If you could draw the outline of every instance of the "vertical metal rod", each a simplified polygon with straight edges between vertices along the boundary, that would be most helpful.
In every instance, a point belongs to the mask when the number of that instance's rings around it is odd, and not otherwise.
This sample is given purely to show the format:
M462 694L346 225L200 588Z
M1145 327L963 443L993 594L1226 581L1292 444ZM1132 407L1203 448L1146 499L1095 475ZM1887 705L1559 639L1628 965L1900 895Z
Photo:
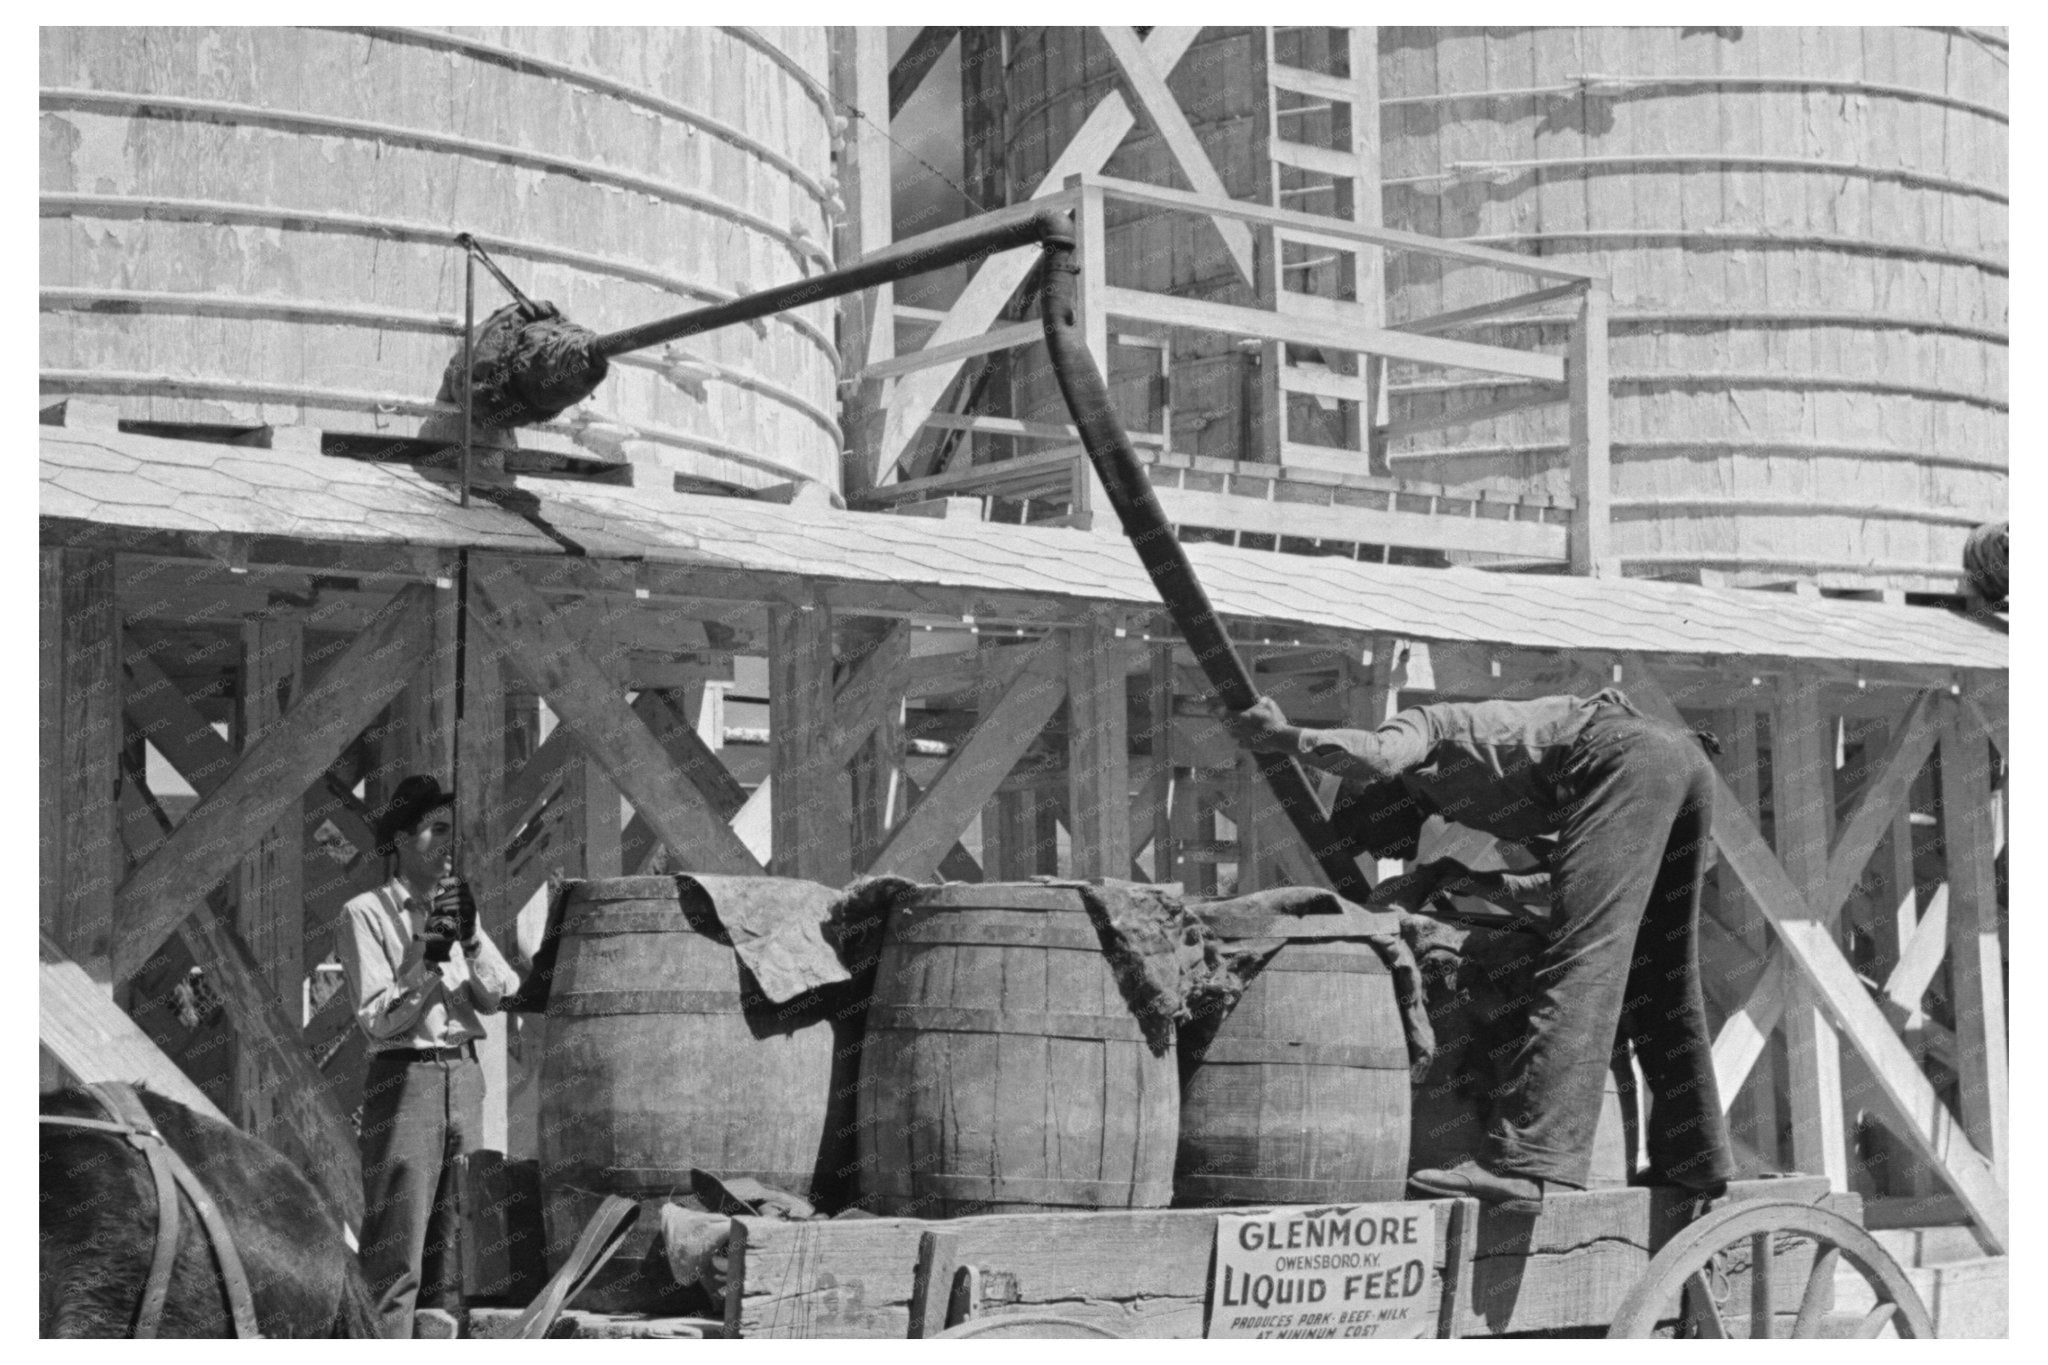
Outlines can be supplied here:
M475 281L476 252L474 246L465 242L465 303L463 337L463 415L460 483L460 506L469 507L472 469L474 382L473 370Z

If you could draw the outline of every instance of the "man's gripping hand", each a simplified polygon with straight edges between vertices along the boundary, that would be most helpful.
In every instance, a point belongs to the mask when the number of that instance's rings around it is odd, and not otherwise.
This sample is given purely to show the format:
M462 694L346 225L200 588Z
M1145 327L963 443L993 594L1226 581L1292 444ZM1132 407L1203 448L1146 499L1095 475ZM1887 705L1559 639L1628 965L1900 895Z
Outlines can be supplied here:
M476 903L466 881L452 879L443 883L434 898L432 905L432 917L448 917L455 922L455 935L468 951L476 946L478 930L478 912Z
M1261 696L1253 707L1240 711L1221 710L1219 717L1226 730L1239 746L1254 752L1297 753L1299 748L1300 730L1290 724L1280 707L1272 698Z

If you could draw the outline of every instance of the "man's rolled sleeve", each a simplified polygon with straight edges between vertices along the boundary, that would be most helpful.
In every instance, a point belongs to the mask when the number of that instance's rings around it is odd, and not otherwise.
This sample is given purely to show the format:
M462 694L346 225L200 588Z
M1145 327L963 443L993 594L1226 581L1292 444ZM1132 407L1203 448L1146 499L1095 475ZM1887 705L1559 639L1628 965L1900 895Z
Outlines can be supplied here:
M413 1025L425 1007L439 976L427 970L422 959L412 956L395 972L373 918L375 910L351 901L336 937L336 954L354 994L355 1015L368 1037L381 1040L398 1036Z
M464 949L469 959L470 973L468 988L472 1002L481 1013L493 1013L499 1009L503 998L519 989L520 980L489 936L479 926L475 952Z
M1311 766L1347 778L1371 782L1394 778L1425 761L1430 744L1427 720L1415 711L1402 711L1374 730L1304 728L1300 733L1299 756Z

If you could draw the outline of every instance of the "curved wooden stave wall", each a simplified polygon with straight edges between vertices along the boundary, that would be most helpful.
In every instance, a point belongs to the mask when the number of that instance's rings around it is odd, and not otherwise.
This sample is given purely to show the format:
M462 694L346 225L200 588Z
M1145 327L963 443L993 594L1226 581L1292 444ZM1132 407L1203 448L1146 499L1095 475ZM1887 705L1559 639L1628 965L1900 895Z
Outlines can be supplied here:
M299 424L362 434L413 436L430 413L442 368L459 341L464 266L452 233L472 230L526 292L603 331L809 274L829 263L833 124L822 84L828 65L824 29L73 29L42 32L42 364L45 394L103 397L127 419L232 426ZM627 449L650 466L740 487L804 477L839 485L832 305L820 303L767 322L692 339L686 350L714 373L699 398L663 378L652 358L626 357L589 406L644 434ZM522 445L577 453L558 425L521 434ZM479 317L505 300L499 286L479 271Z
M1958 591L1961 545L1971 526L2006 514L2006 152L2002 50L1951 31L1919 29L1382 29L1384 199L1387 225L1506 247L1608 272L1612 281L1614 548L1631 574L1710 569L1757 577L1812 576L1827 585ZM1395 442L1394 472L1459 486L1568 492L1566 409L1555 406ZM1504 282L1395 256L1389 270L1392 325L1516 292ZM1391 403L1396 420L1479 402L1511 392L1397 369ZM1447 183L1426 180L1456 165L1604 157L1632 160ZM1552 304L1553 321L1466 328L1471 339L1562 351L1566 327ZM1604 95L1560 92L1584 75L1666 77Z

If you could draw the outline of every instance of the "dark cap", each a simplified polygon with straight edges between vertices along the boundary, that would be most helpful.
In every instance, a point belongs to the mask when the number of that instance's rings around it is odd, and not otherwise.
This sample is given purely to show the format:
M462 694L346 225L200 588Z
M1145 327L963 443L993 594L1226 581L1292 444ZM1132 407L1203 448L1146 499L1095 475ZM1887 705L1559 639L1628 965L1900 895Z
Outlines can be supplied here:
M373 829L379 854L389 857L395 850L394 836L401 831L415 829L423 818L434 809L454 804L453 789L444 789L434 776L414 773L400 781L385 804L376 813Z

